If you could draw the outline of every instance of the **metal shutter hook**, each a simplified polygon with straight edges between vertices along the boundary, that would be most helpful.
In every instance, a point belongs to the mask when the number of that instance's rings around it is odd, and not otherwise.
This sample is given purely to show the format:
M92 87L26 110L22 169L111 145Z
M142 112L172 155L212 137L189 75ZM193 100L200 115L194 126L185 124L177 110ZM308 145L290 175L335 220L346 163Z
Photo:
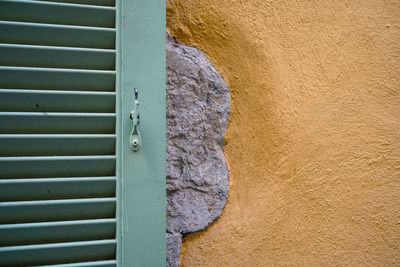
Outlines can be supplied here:
M136 152L140 149L141 143L141 136L138 127L140 123L139 103L138 98L138 89L134 87L134 100L135 104L134 106L134 110L130 112L130 118L132 121L132 132L130 136L130 146L132 150Z

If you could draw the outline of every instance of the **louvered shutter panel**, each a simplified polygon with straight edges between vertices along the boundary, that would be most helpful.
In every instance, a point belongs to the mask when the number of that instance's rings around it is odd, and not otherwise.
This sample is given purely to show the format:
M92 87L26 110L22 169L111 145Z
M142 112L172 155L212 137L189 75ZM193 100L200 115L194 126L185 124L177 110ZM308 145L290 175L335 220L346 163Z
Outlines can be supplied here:
M112 0L75 0L41 1L1 0L0 6L0 181L0 266L60 265L67 266L116 266L116 225L116 67L116 28L116 9Z
M0 0L0 266L165 266L165 96L165 0L68 0ZM129 115L134 107L133 95L134 87L140 88L141 121L142 145L140 151L132 152L129 143L132 126Z

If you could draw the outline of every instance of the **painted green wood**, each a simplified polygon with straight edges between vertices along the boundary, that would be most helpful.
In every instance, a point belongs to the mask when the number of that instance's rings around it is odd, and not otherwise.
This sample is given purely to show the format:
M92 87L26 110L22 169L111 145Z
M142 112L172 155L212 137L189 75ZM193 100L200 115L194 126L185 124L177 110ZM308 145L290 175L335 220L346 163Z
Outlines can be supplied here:
M95 70L70 69L60 68L47 68L25 67L18 67L0 66L0 88L11 89L33 89L56 90L73 90L96 91L114 91L115 81L115 71Z
M0 65L11 66L57 68L82 69L111 70L115 70L115 50L111 49L80 48L74 47L46 46L19 44L0 44Z
M113 0L8 0L0 2L0 106L0 196L0 266L11 266L51 264L55 266L117 266L139 266L165 266L165 27L165 3L159 0L118 0L116 9ZM141 108L141 123L139 128L143 142L139 152L133 152L128 144L132 125L129 115L133 108L133 87L139 88L139 100Z
M0 224L26 223L37 222L43 222L60 221L73 220L96 219L111 218L115 218L115 212L116 198L91 198L89 199L41 200L37 201L22 201L0 202L0 213L3 215L0 218Z
M115 130L115 113L63 113L59 112L55 113L49 112L0 112L0 130L0 134L76 134L113 134Z
M38 90L32 90L2 89L0 92L0 112L6 111L35 112L73 112L114 113L115 109L115 92L101 92L79 91Z
M115 42L115 8L111 0L76 0L64 1L0 0L0 197L0 266L27 266L49 264L60 266L116 266L116 206L117 202L116 189L116 120L115 63L116 59Z
M116 181L115 177L91 177L73 178L69 177L67 178L45 178L23 179L0 179L0 201L22 201L37 200L60 199L85 198L115 197L115 185Z
M30 0L33 1L37 1L54 2L69 3L82 4L90 5L109 6L115 6L115 0Z
M0 36L0 43L22 44L39 45L80 47L93 48L114 49L115 45L115 29L107 28L80 26L50 24L22 22L0 21L0 32L3 32Z
M119 243L117 250L117 258L120 266L166 266L166 243L165 239L166 219L165 167L166 145L165 68L165 1L155 0L117 1L117 95L121 102L117 109L117 132L120 137L117 144L118 159L117 174L119 178L119 192L120 198L118 209L119 229L118 233ZM132 151L129 144L132 125L129 116L134 107L134 101L133 92L135 87L139 89L140 115L140 124L139 128L142 138L142 142L140 150L136 152Z
M0 156L43 156L94 155L115 155L116 138L115 134L45 134L0 134Z
M115 164L116 156L112 155L106 156L45 156L23 157L0 157L0 178L5 179L38 178L64 177L95 176L113 176L115 173Z
M0 260L1 258L0 266L27 266L48 264L57 263L67 263L79 261L104 260L113 259L115 255L116 240L97 240L95 241L69 242L67 243L43 244L34 245L18 246L0 248Z
M94 240L113 239L115 236L116 219L112 218L113 219L104 219L82 220L70 221L48 222L14 224L6 224L0 225L0 246L12 246L32 244L55 243L62 242L85 241Z
M24 0L2 0L0 3L0 16L2 20L26 22L33 22L53 24L75 25L99 27L105 27L114 28L115 20L115 7L94 6L75 4L48 2Z
M67 264L47 265L43 265L40 267L116 267L117 265L117 261L115 260L104 260L106 261L101 261L83 262Z

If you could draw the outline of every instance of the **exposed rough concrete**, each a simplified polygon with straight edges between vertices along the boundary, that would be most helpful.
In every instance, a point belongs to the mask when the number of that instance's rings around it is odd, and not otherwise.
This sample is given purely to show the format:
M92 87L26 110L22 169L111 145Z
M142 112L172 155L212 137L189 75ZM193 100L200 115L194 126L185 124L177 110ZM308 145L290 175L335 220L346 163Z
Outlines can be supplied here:
M201 51L195 48L179 44L167 35L167 176L167 232L173 235L167 235L168 244L167 263L171 266L177 266L179 258L182 234L192 233L203 229L215 220L220 214L225 204L228 192L228 171L223 152L225 130L227 125L230 108L230 102L229 89L224 81Z
M169 267L177 267L179 262L179 257L181 246L182 238L181 234L177 233L171 234L172 233L167 233L166 241L167 253L166 260L167 258L167 264L165 264Z

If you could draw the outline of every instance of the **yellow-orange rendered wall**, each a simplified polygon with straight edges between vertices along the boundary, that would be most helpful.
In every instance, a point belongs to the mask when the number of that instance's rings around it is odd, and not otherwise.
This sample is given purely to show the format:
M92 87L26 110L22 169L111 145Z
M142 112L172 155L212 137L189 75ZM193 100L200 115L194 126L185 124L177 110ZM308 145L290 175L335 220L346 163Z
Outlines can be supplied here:
M221 217L205 231L185 237L180 261L182 266L274 266L285 265L316 266L400 266L400 1L368 0L299 0L283 1L261 0L167 0L167 30L180 41L202 49L225 79L230 87L232 99L230 121L226 135L225 150L230 172L229 197Z

